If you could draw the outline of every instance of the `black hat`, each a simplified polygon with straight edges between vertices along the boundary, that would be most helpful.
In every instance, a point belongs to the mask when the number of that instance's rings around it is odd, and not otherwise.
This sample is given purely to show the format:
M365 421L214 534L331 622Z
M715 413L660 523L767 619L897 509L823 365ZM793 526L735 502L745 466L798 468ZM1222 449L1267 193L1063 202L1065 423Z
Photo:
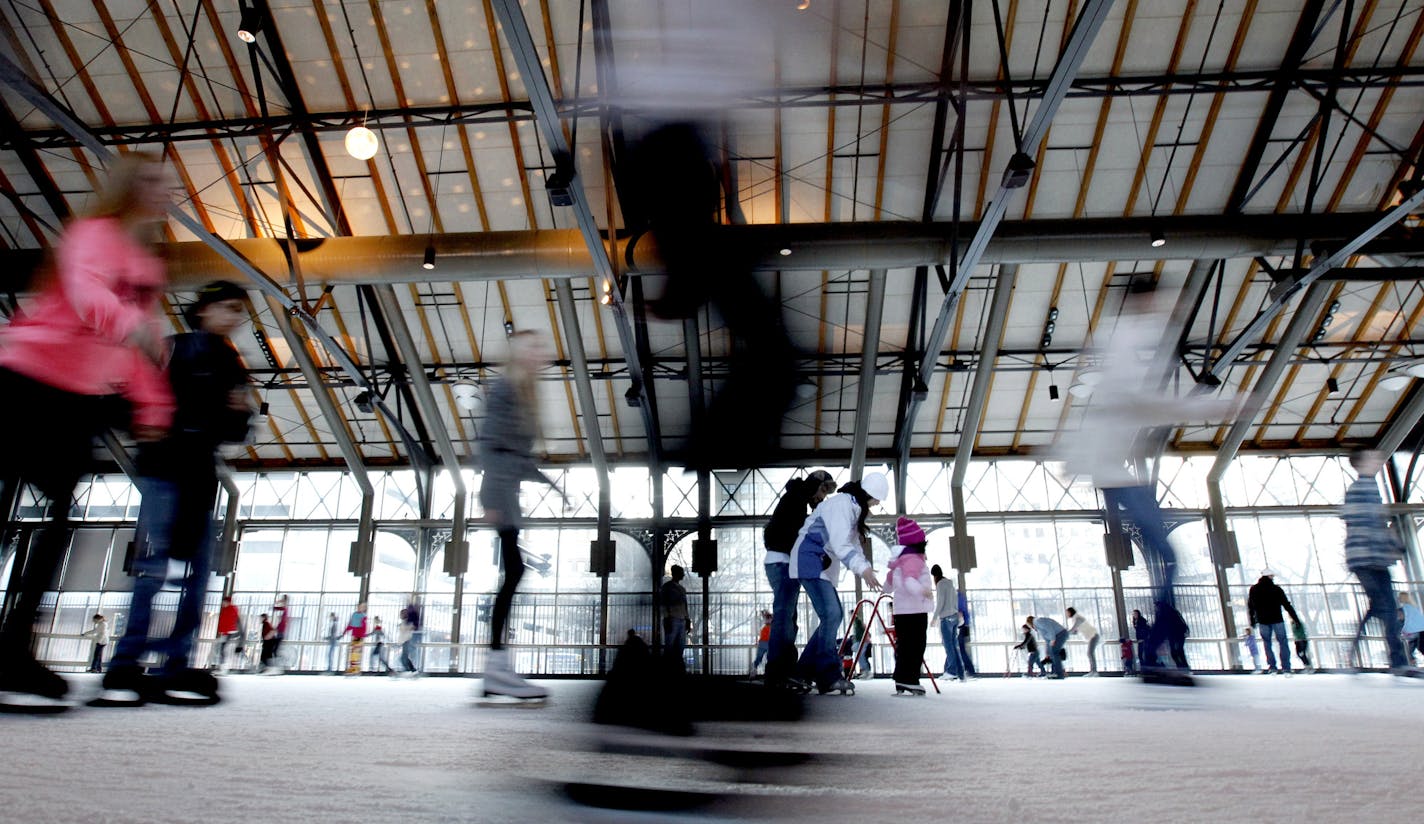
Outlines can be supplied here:
M198 291L196 300L184 309L184 318L190 328L196 331L200 328L199 314L205 307L215 303L230 300L243 300L246 296L246 290L228 281L220 280L207 284Z

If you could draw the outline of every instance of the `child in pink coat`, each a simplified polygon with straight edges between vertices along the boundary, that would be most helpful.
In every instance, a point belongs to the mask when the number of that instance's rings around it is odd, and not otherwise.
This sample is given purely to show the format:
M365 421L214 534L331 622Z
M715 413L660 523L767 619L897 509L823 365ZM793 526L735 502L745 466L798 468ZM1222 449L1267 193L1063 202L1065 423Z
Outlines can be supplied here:
M928 619L935 606L935 588L925 558L926 535L915 521L902 516L898 519L896 527L899 545L889 565L885 591L892 595L896 636L894 680L897 695L925 695L919 681L923 665Z

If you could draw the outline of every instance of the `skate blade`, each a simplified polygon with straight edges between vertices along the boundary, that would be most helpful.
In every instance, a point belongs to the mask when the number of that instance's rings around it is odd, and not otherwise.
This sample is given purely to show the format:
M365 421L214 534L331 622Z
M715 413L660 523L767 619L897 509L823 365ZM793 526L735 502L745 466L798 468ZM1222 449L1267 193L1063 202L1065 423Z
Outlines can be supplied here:
M73 702L62 699L57 699L28 693L16 692L0 692L0 713L28 715L48 715L66 712L74 706Z
M720 793L691 790L658 789L642 786L603 784L576 781L563 784L564 793L574 802L595 808L646 812L688 810L708 806L724 797Z
M219 703L220 699L217 695L205 695L200 693L172 692L151 696L150 702L173 706L210 706Z
M484 708L511 708L530 709L543 708L550 702L545 698L533 698L527 699L495 697L484 697L475 700L476 706Z

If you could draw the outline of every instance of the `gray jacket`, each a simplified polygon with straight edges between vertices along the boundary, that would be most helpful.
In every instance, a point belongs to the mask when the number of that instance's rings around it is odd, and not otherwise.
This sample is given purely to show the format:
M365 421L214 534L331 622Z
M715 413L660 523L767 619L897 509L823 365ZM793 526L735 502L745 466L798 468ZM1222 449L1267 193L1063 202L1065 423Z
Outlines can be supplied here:
M532 424L530 410L525 409L512 382L502 377L495 384L487 398L485 416L478 438L482 467L484 472L479 498L483 509L498 511L500 515L500 526L518 526L520 522L519 489L521 481L528 480L554 485L538 468L532 453L536 433Z

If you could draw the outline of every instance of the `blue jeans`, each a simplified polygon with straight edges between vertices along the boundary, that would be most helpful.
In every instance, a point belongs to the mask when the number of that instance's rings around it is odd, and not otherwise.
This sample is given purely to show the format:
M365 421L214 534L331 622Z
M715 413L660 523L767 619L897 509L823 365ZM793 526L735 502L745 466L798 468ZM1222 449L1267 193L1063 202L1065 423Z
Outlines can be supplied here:
M1052 639L1047 639L1047 652L1054 676L1060 678L1064 677L1065 673L1060 654L1063 650L1067 642L1069 633L1066 629L1055 634Z
M943 674L963 681L965 677L961 661L957 623L951 618L946 617L939 620L939 628L946 659Z
M764 568L773 599L773 616L769 639L766 673L768 680L784 680L793 674L796 655L797 616L800 588L800 583L789 575L789 563L767 563Z
M800 666L804 675L813 680L818 688L824 689L842 679L843 672L838 650L840 639L840 627L844 616L842 606L834 586L822 578L808 578L799 580L800 586L804 589L818 618L818 626L807 641L800 659Z
M335 671L337 668L337 654L339 646L339 637L328 638L328 671Z
M968 625L961 624L958 633L958 649L962 668L965 675L973 677L977 677L977 673L970 654L969 647L970 629Z
M216 492L201 485L153 478L138 478L142 499L136 536L137 549L132 568L135 576L131 606L126 632L117 645L110 666L136 665L145 653L152 652L165 656L164 669L171 671L187 669L195 635L200 625L211 566L211 514ZM170 557L174 548L171 540L173 525L184 518L200 514L205 516L205 526L198 537L199 547L179 550L191 550L184 577L180 581L182 590L172 631L166 639L149 639L152 616L152 600L162 588L168 575ZM203 507L203 513L194 513L193 507Z
M1261 624L1259 628L1261 640L1264 646L1268 669L1277 669L1277 659L1272 646L1272 635L1274 634L1277 640L1280 657L1280 669L1286 672L1291 672L1291 667L1288 643L1288 635L1284 622L1272 624Z
M1368 598L1368 608L1361 620L1355 636L1355 647L1356 651L1366 623L1370 617L1377 617L1383 625L1391 667L1404 667L1410 665L1401 636L1397 604L1388 568L1352 568Z
M666 657L675 662L679 668L685 667L684 654L687 638L687 619L675 618L664 616L664 653Z
M401 662L407 672L416 672L420 671L419 654L419 648L422 634L420 630L412 631L410 638L403 643L401 649Z

